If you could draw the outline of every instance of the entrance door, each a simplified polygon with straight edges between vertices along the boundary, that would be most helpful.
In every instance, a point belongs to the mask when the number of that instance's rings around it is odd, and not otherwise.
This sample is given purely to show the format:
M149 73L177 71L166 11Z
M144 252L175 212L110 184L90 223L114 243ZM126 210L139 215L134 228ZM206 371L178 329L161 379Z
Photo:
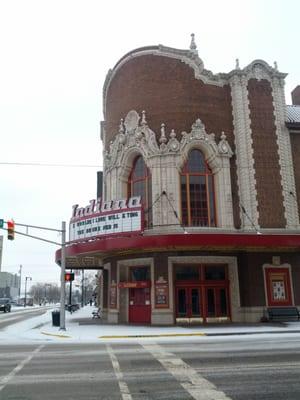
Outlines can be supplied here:
M202 316L201 307L201 303L200 288L189 287L185 287L181 288L177 287L176 289L177 309L177 318L199 318Z
M129 288L129 323L151 323L151 314L150 293L150 288Z
M206 308L205 313L207 318L224 317L229 317L228 306L228 298L227 289L224 287L206 287L205 290L205 300Z

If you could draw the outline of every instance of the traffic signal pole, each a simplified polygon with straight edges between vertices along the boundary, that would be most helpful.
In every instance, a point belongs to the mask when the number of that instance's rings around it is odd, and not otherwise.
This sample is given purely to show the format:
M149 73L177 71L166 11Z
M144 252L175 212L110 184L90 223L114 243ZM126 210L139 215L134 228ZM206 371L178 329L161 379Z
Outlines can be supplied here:
M66 222L62 220L61 230L57 229L50 228L31 225L21 224L13 222L13 226L6 228L3 227L3 224L9 222L0 219L0 228L7 231L11 237L8 237L9 241L14 239L14 234L18 234L35 239L60 246L61 246L61 285L60 308L60 330L66 330L65 325L65 278L66 256ZM32 228L50 231L55 231L61 233L62 237L61 243L56 242L36 236L30 235L27 233L20 232L15 230L15 226L20 226L28 228Z
M65 277L66 255L66 222L62 220L62 227L61 231L62 233L61 254L61 287L60 306L60 330L66 330L65 325Z

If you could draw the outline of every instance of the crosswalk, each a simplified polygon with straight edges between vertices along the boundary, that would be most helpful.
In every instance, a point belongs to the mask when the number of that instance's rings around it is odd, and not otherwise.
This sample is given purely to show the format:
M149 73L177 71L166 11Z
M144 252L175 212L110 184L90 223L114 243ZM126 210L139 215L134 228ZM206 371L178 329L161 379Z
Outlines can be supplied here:
M38 344L0 345L0 400L151 400L246 400L300 399L300 342L298 338L291 338L289 343L285 340L277 341L275 350L274 341L266 340L236 342L232 340L203 342L195 340L185 342L181 340L176 342L158 341L154 339L103 343L62 343L58 344L51 342Z
M231 400L229 397L178 356L157 343L148 341L129 345L114 344L66 345L43 344L38 346L30 345L0 347L0 400L16 399L21 400L48 400L52 399L69 400L74 399L101 400L142 400L150 399L169 400Z

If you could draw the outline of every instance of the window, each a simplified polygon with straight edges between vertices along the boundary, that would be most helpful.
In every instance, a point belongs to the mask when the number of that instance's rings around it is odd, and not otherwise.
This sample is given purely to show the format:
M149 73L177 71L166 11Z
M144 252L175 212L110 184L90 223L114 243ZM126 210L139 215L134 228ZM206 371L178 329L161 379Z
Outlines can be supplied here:
M180 280L199 280L200 278L199 266L197 265L175 265L175 274L176 278L175 279L179 281Z
M150 280L150 271L149 267L137 267L135 268L131 268L131 281L143 281Z
M215 200L214 197L214 182L213 175L200 150L194 149L189 153L189 157L185 165L181 174L181 198L182 220L182 224L185 226L216 226Z
M141 196L142 202L144 209L145 222L145 227L150 226L152 221L152 212L148 209L151 205L152 200L151 189L151 176L149 171L141 155L134 160L133 166L128 180L128 197L137 196Z
M225 266L221 266L215 265L217 266L206 266L205 269L205 280L225 280L226 278L226 270Z

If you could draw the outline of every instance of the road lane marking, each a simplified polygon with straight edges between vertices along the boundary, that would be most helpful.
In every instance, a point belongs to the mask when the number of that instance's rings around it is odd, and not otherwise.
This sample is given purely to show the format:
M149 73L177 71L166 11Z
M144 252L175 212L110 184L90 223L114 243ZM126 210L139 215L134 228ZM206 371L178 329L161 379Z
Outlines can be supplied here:
M119 363L110 345L106 345L107 351L110 357L115 374L117 378L122 398L122 400L132 400L132 397L129 390L128 386L125 381L122 373L120 367Z
M156 344L144 344L140 343L144 349L151 353L163 366L168 371L172 374L186 391L196 400L232 400L225 393L217 389L216 386L199 374L196 370L191 367L181 359L177 357L172 353L165 351L164 348Z
M24 366L29 363L34 356L46 345L41 345L35 349L29 356L22 361L7 375L0 380L0 390L1 392L8 383Z
M112 339L131 338L152 338L169 337L173 337L200 336L206 336L206 334L201 332L198 332L194 333L172 333L154 334L150 334L130 335L107 335L97 337L100 339Z

